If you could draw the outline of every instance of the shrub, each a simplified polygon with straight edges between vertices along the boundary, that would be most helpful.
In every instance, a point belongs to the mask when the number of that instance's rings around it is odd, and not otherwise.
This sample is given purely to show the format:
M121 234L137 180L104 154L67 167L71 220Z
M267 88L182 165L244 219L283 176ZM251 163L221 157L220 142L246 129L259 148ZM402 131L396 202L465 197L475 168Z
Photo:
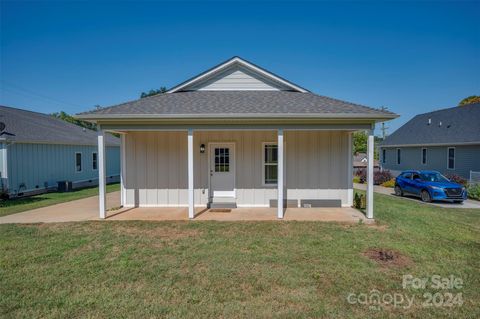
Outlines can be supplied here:
M393 188L395 185L395 179L393 178L381 184L381 186L386 187Z
M377 170L374 170L374 175L373 177L374 181L374 185L379 185L392 179L393 177L389 170L385 170L381 171ZM359 169L355 174L359 183L366 183L367 176L366 171L366 169Z
M366 170L364 169L361 169L357 170L355 175L358 177L359 183L363 183L362 184L366 182Z
M355 193L354 200L354 208L361 209L365 209L366 205L365 197L363 194Z
M467 180L464 178L458 175L454 174L449 174L445 176L451 180L451 181L464 186L467 186Z
M353 183L360 183L360 177L358 176L354 176L353 179Z
M385 170L381 171L374 171L374 185L379 185L391 180L393 176L392 175L389 170Z
M480 200L480 184L472 184L467 186L468 197L472 199Z

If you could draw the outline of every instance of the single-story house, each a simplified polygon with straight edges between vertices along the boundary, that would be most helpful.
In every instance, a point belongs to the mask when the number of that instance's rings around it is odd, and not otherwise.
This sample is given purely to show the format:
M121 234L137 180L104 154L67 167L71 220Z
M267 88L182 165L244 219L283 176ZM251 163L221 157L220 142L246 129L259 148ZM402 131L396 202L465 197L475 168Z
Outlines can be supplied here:
M369 159L373 159L373 130L376 122L388 120L397 117L393 113L314 94L306 89L241 58L234 57L172 88L165 93L81 114L78 118L99 124L99 142L100 178L104 177L102 168L105 130L121 133L121 204L126 207L188 207L188 218L194 218L195 207L276 207L277 217L282 219L285 206L308 207L328 205L351 206L353 199L352 172L352 132L366 129L369 133ZM100 217L105 218L105 190L100 186ZM373 192L369 190L367 216L373 218ZM369 178L374 180L371 166Z
M97 132L80 127L49 115L0 105L0 163L1 189L12 197L39 193L56 188L59 181L70 181L74 188L98 184L98 167L99 163L97 145ZM118 181L120 172L120 139L109 134L106 137L106 150L108 157L106 176L108 182Z
M468 179L471 171L480 171L480 103L463 106L458 106L418 115L409 121L384 140L380 145L380 160L382 168L389 169L396 175L403 170L436 170L446 175L455 174Z
M367 168L367 161L368 163L367 154L365 153L355 153L353 156L353 169L354 173L356 172ZM379 165L379 161L375 159L374 161L374 165L373 165L375 170L378 170L380 166Z

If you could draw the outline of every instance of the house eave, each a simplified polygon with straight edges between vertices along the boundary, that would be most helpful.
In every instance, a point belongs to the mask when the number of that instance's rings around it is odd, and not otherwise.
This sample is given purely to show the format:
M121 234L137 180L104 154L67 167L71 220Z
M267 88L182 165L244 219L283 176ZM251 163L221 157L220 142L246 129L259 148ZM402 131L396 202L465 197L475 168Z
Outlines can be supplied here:
M444 142L436 143L431 143L411 144L401 144L383 145L379 145L379 148L389 148L410 147L425 147L446 146L458 146L467 145L465 146L472 145L480 145L480 141L474 141L472 142L454 142L448 143Z
M235 121L250 120L262 120L267 121L283 119L312 120L358 120L378 122L391 120L399 116L395 114L376 114L354 113L318 113L314 114L308 113L279 113L263 114L259 113L225 114L217 113L219 114L85 114L75 115L76 118L89 121L123 120L141 120L145 121L164 120L189 120L193 121L202 120L231 120Z

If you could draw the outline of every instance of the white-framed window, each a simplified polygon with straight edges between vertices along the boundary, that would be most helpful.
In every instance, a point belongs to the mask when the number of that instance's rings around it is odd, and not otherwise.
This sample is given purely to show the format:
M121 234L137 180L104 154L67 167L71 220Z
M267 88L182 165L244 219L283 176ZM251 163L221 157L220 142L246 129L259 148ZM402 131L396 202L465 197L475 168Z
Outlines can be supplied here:
M421 151L421 163L422 165L426 165L427 163L427 148L422 148Z
M262 160L262 182L264 186L271 185L277 185L278 177L278 147L277 143L263 143L263 147L262 152L263 153Z
M97 170L98 168L98 157L97 152L93 152L92 155L92 168L93 170Z
M455 168L455 147L449 147L447 150L447 168L450 169L454 170Z
M397 148L397 165L400 165L401 163L401 149L399 148Z
M382 149L382 163L384 163L385 165L386 161L386 149Z
M215 147L215 169L214 167L215 172L230 172L230 148L228 147Z
M82 170L82 153L78 152L76 152L75 155L75 171L77 172L81 172Z

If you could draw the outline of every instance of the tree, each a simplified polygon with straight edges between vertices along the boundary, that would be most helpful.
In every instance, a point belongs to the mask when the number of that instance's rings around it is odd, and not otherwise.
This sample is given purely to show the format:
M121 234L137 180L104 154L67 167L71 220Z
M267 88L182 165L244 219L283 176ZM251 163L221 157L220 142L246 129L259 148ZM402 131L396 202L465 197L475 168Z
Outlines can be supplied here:
M91 130L95 130L97 129L95 124L77 119L63 111L50 114L54 117L65 121Z
M353 152L354 154L359 153L367 153L367 146L368 136L365 131L359 131L353 133ZM378 144L384 140L380 137L374 136L374 158L377 159L379 158L378 149Z
M353 133L353 150L354 154L357 153L366 153L367 151L367 139L368 139L367 135L365 131L359 131Z
M152 89L147 92L143 92L140 94L140 98L143 98L159 94L162 94L166 92L167 91L166 87L161 87L158 89Z
M461 100L458 106L463 106L476 103L480 103L480 96L474 95L467 97Z

